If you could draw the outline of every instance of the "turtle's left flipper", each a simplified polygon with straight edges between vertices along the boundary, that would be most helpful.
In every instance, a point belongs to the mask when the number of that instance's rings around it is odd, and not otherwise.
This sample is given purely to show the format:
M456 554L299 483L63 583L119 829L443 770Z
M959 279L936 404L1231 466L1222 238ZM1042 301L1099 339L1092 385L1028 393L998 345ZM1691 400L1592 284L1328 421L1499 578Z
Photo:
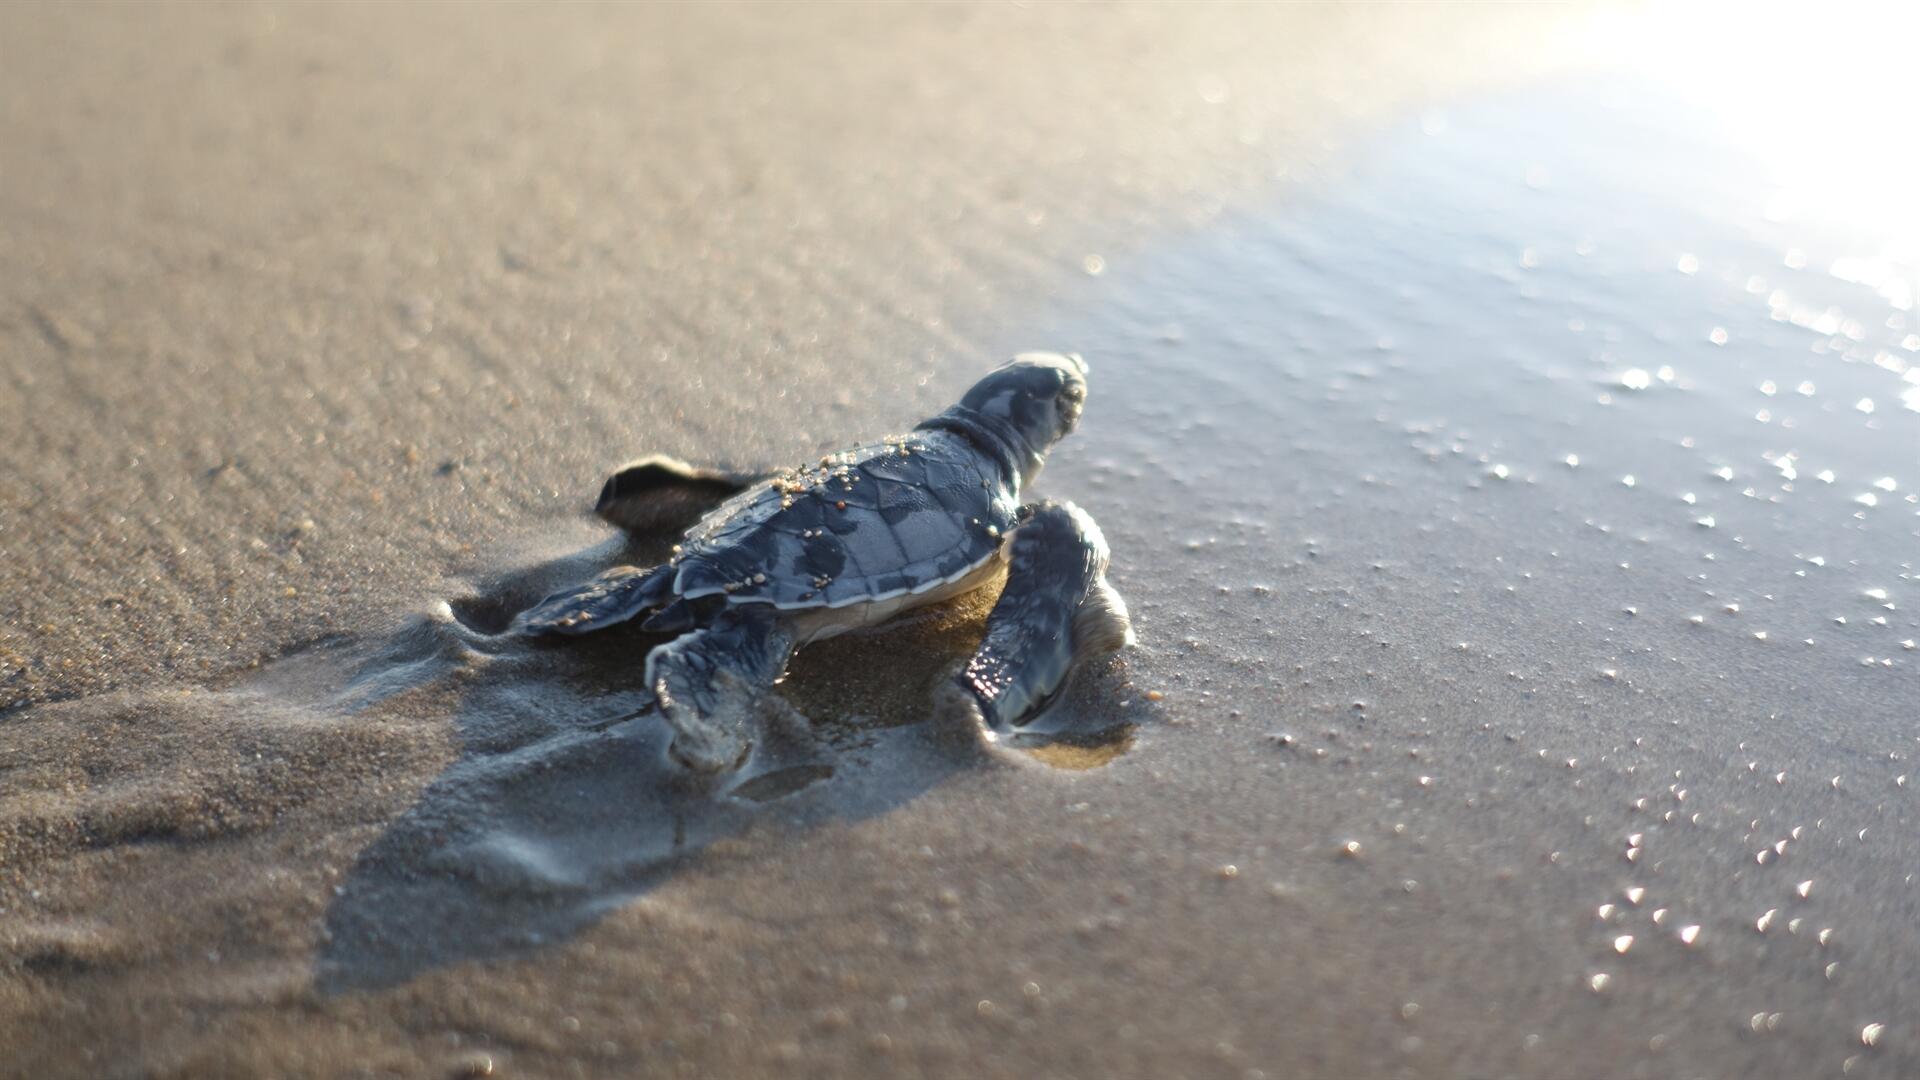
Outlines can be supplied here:
M989 617L986 637L957 680L979 703L988 726L1002 730L1025 723L1045 708L1064 687L1077 664L1132 643L1133 636L1125 604L1105 579L1110 553L1096 522L1070 502L1034 505L1012 536L1011 564L1005 589Z
M758 475L697 467L666 455L654 455L633 461L616 470L606 481L596 503L595 513L611 524L635 534L682 528L719 502L765 478Z
M646 683L673 735L667 751L675 761L697 773L718 773L738 766L752 746L758 698L772 687L784 671L795 647L794 637L771 604L749 604L726 608L711 623L653 649L645 664Z

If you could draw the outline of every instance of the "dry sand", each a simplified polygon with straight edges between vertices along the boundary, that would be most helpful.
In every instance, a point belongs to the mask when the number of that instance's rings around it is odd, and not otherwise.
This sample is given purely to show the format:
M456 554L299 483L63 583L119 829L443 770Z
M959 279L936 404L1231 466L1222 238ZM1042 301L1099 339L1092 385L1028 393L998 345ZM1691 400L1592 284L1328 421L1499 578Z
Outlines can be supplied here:
M1920 484L1893 360L1911 328L1875 313L1829 355L1808 352L1823 310L1867 303L1845 283L1793 288L1803 326L1742 287L1778 253L1710 200L1591 166L1623 145L1610 114L1495 93L1560 59L1578 14L1485 8L647 7L16 7L0 8L0 603L0 1073L43 1075L1627 1076L1911 1075L1919 1060L1911 871L1912 513L1898 485L1872 515L1853 500L1880 471ZM803 654L769 718L772 770L725 799L658 769L659 732L631 714L639 635L537 650L483 632L546 587L618 560L645 558L581 513L607 468L642 450L749 467L806 455L931 414L1007 352L1079 348L1095 365L1087 419L1043 482L1101 517L1143 640L1122 664L1082 680L1063 715L1105 737L1035 755L983 748L927 720L929 692L979 627L980 601ZM1791 430L1753 420L1758 379L1823 384ZM1795 446L1844 481L1797 492L1772 461ZM1445 106L1456 138L1430 150L1409 118ZM1674 286L1673 245L1709 264ZM1735 360L1704 341L1716 325L1746 346ZM1545 160L1562 193L1527 202Z

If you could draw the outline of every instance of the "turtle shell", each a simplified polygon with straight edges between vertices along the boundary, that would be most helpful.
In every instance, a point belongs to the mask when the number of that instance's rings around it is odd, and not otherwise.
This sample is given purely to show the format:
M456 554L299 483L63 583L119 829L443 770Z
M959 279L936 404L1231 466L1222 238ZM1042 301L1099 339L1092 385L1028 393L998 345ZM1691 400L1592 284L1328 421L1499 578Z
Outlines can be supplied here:
M945 431L924 431L823 456L818 465L789 471L731 498L691 527L671 562L678 569L673 592L690 599L723 593L733 603L763 602L790 609L844 606L926 591L962 578L994 556L1018 515L1015 496L996 465L959 436Z

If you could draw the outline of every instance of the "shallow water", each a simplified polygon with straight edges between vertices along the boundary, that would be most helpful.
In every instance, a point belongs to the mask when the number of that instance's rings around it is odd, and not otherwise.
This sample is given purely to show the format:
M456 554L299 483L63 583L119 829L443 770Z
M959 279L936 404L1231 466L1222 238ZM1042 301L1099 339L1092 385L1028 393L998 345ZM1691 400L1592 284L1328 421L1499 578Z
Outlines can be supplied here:
M1911 764L1920 439L1913 267L1837 220L1771 221L1764 169L1653 88L1607 80L1452 105L1379 133L1332 175L1121 254L1036 314L960 328L999 349L1074 348L1094 363L1088 413L1041 483L1099 517L1142 640L1122 668L1083 680L1068 712L1125 733L1100 747L989 753L927 717L928 690L978 631L979 605L803 653L782 695L808 721L731 794L689 787L657 767L659 732L633 713L635 634L558 650L504 645L486 633L547 585L636 554L574 516L523 522L531 539L480 542L392 628L321 641L209 690L154 690L34 707L6 718L8 848L35 888L3 917L17 969L48 987L26 1060L70 1061L71 1043L124 1065L116 1035L185 1013L214 1035L154 1034L144 1056L189 1071L239 1061L313 1073L344 1060L370 1072L468 1066L476 1053L510 1072L1006 1075L1910 1075L1919 1069Z
M1148 640L1134 677L1168 689L1182 726L1148 733L1140 762L1236 805L1212 851L1316 911L1342 906L1315 971L1341 955L1396 966L1353 937L1470 923L1482 930L1433 948L1450 971L1442 1014L1482 1032L1495 1065L1463 1051L1456 1066L1549 1075L1573 1053L1582 1075L1735 1075L1911 1072L1913 828L1915 538L1920 530L1920 325L1911 313L1917 272L1888 237L1823 220L1770 221L1765 166L1715 141L1716 124L1641 85L1604 82L1476 103L1413 120L1273 215L1238 215L1108 273L1097 304L1058 331L1096 357L1098 421L1051 472L1104 520ZM1432 1062L1431 994L1407 989L1421 1023L1374 1028L1383 1061ZM1476 1020L1462 983L1487 989L1500 1021ZM1352 841L1366 867L1329 870Z

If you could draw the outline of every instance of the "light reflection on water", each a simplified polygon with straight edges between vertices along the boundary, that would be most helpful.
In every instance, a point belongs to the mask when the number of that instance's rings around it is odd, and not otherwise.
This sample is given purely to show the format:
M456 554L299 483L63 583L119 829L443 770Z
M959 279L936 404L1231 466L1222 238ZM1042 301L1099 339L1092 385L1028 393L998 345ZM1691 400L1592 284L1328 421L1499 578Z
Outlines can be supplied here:
M1332 178L1265 214L1223 218L1205 233L1106 266L1087 307L1045 330L1093 359L1089 420L1047 478L1100 516L1144 633L1135 679L1169 688L1186 731L1144 730L1135 760L1178 772L1177 755L1233 755L1273 778L1276 819L1367 852L1351 862L1409 882L1463 872L1481 883L1460 904L1509 910L1515 938L1591 925L1562 956L1570 995L1529 1022L1598 1047L1596 1007L1670 1067L1737 1070L1729 1053L1762 1055L1787 1075L1849 1063L1856 1075L1910 1075L1920 1064L1911 1029L1876 1028L1911 998L1910 974L1893 958L1920 948L1907 897L1919 818L1907 804L1920 576L1920 322L1912 312L1917 266L1848 213L1783 215L1767 161L1717 139L1721 122L1648 85L1600 79L1587 86L1473 104L1410 121ZM1334 926L1350 880L1296 860L1287 871ZM1353 931L1384 932L1390 913L1358 904Z
M1842 3L1821 5L1667 5L1643 12L1602 12L1580 28L1580 48L1602 59L1633 58L1637 71L1666 94L1711 116L1695 124L1695 130L1740 151L1751 164L1740 191L1728 191L1743 203L1754 199L1765 222L1810 225L1841 223L1863 230L1881 253L1911 266L1920 256L1920 201L1913 197L1913 177L1920 172L1920 142L1913 138L1912 54L1920 35L1920 11L1907 4Z
M1242 219L1185 246L1141 259L1137 276L1113 272L1125 296L1096 315L1103 409L1132 408L1126 420L1091 427L1092 483L1130 457L1128 475L1159 469L1199 501L1271 521L1299 520L1289 485L1333 484L1324 493L1351 505L1353 493L1339 486L1390 487L1400 516L1416 520L1439 491L1534 488L1558 512L1671 554L1740 566L1687 568L1682 580L1764 590L1771 638L1802 640L1831 627L1828 607L1858 595L1860 574L1901 586L1920 517L1920 322L1914 316L1915 266L1890 260L1869 236L1839 225L1770 222L1762 212L1741 211L1755 174L1740 155L1697 140L1702 117L1667 114L1610 86L1609 105L1580 95L1490 103L1445 118L1430 117L1273 218ZM1493 521L1500 506L1438 494L1439 503ZM1850 638L1864 657L1900 651L1875 637Z

